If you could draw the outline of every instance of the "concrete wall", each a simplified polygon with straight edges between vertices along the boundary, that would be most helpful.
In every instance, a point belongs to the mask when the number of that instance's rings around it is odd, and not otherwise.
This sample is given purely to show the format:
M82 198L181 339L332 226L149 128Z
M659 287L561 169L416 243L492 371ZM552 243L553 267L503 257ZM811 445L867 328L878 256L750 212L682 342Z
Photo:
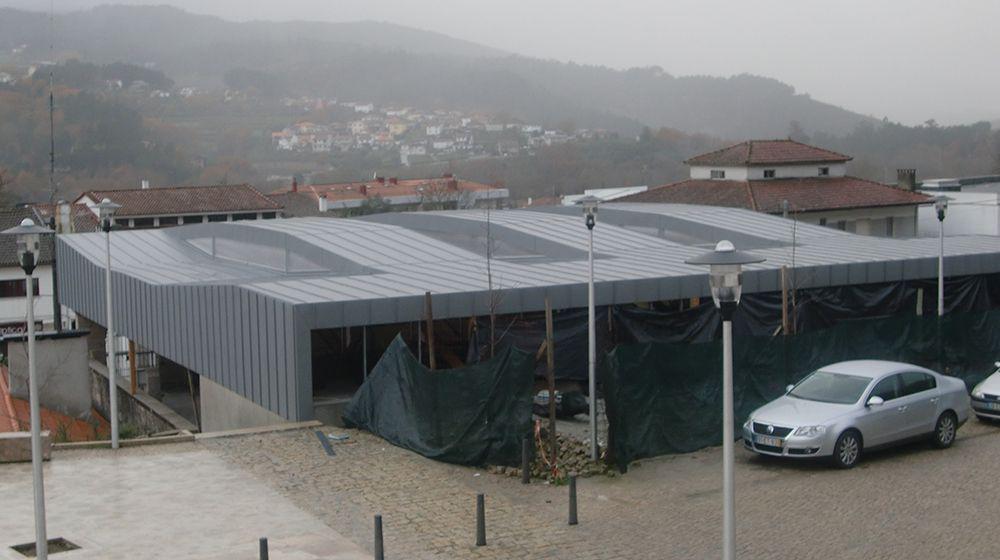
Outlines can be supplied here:
M86 332L65 333L57 338L46 338L36 339L36 367L38 376L40 403L42 407L63 413L76 418L88 418L91 410L91 380L88 370L87 343ZM8 354L12 397L28 399L27 341L8 341Z
M289 421L265 409L203 376L200 376L200 399L202 431L207 432L281 424Z

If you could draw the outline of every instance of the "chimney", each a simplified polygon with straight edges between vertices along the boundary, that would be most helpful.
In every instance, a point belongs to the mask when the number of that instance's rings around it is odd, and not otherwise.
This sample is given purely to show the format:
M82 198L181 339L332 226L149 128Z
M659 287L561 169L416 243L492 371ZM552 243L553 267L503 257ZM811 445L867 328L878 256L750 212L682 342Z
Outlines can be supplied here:
M63 200L59 200L56 204L56 232L62 234L69 233L73 233L73 221L71 217L72 205Z
M319 212L324 213L328 211L329 207L328 200L325 194L320 194L318 198L318 206Z
M911 191L915 191L917 187L916 173L916 169L897 169L897 187L900 188Z
M389 180L389 184L392 185L398 185L398 178L396 177L390 177Z
M291 192L298 192L298 187L297 178L293 176L292 181L291 188Z
M384 185L385 183L385 177L379 176L376 177L376 182L381 185Z
M141 189L146 190L150 188L150 184L148 180L144 179L141 182Z
M450 177L446 183L447 190L452 191L458 191L458 181L455 179L451 178Z
M368 195L368 188L366 184L362 184L359 188L359 192L364 196L367 197Z

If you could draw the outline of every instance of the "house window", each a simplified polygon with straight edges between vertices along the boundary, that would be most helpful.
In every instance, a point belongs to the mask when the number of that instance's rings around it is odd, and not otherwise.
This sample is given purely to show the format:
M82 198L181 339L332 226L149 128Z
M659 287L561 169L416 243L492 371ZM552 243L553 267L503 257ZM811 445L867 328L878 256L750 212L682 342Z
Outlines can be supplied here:
M132 221L131 227L135 228L150 228L154 227L154 218L137 218Z
M184 216L183 219L183 224L201 223L204 221L202 216Z
M215 214L213 215L209 215L208 217L208 221L211 222L223 222L227 221L227 215L223 214Z
M821 226L825 226L827 225L827 221L826 218L820 218L819 221L819 225Z
M766 178L774 178L776 170L774 169L765 169L763 172L763 177Z
M894 218L889 216L886 220L886 237L894 237L894 232L895 228L894 223Z
M26 281L23 279L16 279L14 280L6 280L0 281L0 298L5 298L26 297ZM39 296L39 279L33 278L33 296Z
M163 217L159 218L159 226L178 225L178 217L175 216L171 217Z
M836 227L837 229L842 231L846 231L847 222L845 220L841 220L837 222Z
M723 170L711 170L710 173L710 177L713 179L724 179L725 177L725 171Z
M276 213L274 212L266 212L261 215L262 219L275 219L276 217Z
M822 167L818 168L818 175L821 176L829 176L830 174L830 168L828 167Z
M258 217L256 213L239 213L237 214L233 214L233 221L250 220L254 220Z

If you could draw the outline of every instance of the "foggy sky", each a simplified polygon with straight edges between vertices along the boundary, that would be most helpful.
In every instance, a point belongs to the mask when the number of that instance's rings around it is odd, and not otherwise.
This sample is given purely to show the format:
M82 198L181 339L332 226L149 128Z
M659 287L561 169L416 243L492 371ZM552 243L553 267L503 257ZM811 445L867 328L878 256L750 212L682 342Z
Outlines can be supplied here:
M1000 3L992 0L837 0L824 2L807 0L394 0L114 0L125 4L169 4L197 13L211 14L233 19L357 21L375 19L435 31L524 55L620 68L656 65L675 75L701 74L727 76L746 72L777 78L818 99L866 114L915 125L932 117L942 124L1000 118ZM58 11L102 4L101 0L54 0ZM0 0L0 4L38 10L49 8L45 0Z

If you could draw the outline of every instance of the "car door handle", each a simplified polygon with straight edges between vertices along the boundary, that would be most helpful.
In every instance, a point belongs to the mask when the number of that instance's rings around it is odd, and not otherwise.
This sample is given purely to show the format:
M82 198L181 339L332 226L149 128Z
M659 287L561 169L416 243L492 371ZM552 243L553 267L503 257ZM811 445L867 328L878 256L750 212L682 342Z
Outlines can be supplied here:
M897 411L901 412L905 412L908 408L908 406L901 406L897 408Z
M932 403L937 403L939 399L939 397L934 397L930 399L931 404Z

